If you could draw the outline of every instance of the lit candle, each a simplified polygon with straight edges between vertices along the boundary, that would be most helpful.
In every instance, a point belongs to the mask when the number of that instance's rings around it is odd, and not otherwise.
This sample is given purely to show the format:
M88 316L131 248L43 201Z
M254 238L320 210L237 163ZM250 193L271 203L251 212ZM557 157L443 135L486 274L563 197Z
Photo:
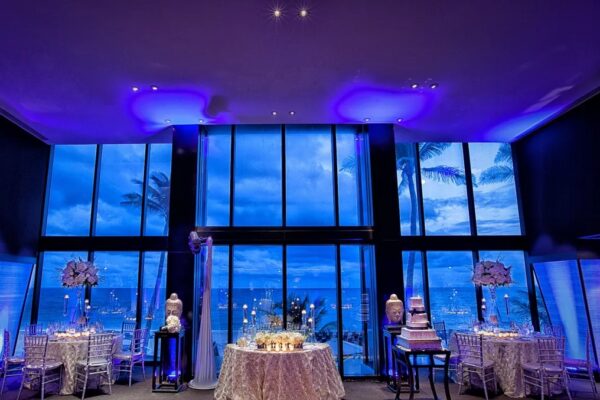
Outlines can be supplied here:
M310 311L311 311L310 315L310 319L313 323L314 325L315 317L315 306L314 304L310 304ZM313 328L315 327L313 326L312 326Z
M256 311L254 310L251 311L252 325L255 326L256 324Z
M64 297L63 310L63 314L66 316L68 312L69 296L67 293Z
M509 296L510 295L506 294L504 296L506 310L506 314L509 315L510 311L509 306Z
M302 318L302 325L303 327L307 325L306 324L307 313L305 309L304 308L301 312Z

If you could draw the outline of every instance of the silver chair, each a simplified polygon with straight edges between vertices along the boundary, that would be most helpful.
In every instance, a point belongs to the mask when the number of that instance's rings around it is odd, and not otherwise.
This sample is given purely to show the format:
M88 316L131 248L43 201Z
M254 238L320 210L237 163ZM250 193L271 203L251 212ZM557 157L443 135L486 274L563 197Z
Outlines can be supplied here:
M2 356L0 360L0 375L2 378L2 382L0 392L0 399L2 399L7 377L22 376L22 369L24 365L25 358L12 356L10 336L10 332L5 329L3 335L3 349Z
M133 338L133 333L136 328L136 322L134 321L123 321L122 324L121 332L123 340L123 348L129 350L131 346L132 336Z
M593 345L592 343L590 331L588 330L586 338L586 360L572 359L565 359L565 365L569 380L582 381L587 382L591 385L593 397L597 398L598 392L594 377Z
M61 362L53 360L47 357L48 335L28 335L24 337L25 355L25 364L23 368L23 377L17 398L19 400L25 384L31 389L39 385L41 399L43 400L47 389L47 385L53 383L57 383L57 392L59 392L62 385L62 369L63 365Z
M449 363L449 370L448 368L449 375L454 376L454 378L450 378L455 382L456 381L457 367L459 362L459 358L458 349L456 343L455 336L449 337L446 328L445 321L433 322L433 328L436 332L438 336L442 339L442 343L445 348L451 351ZM445 357L441 355L435 355L434 358L437 364L443 362Z
M112 358L113 334L92 334L88 340L88 350L86 359L78 362L76 368L76 388L81 384L81 388L82 394L81 399L83 400L91 377L96 378L98 389L102 384L107 383L109 387L109 393L112 394Z
M32 336L39 335L44 335L43 326L39 324L32 324L27 327L27 335Z
M544 327L543 332L545 335L555 337L565 337L564 329L559 325L551 326L553 325L548 325Z
M540 390L541 399L544 400L545 392L550 396L552 393L552 388L558 386L564 387L570 400L571 400L568 377L564 363L565 337L552 337L548 338L537 338L539 363L522 363L524 385L527 393L527 385L532 386Z
M131 343L130 350L118 353L113 356L113 362L114 372L119 376L121 372L127 372L129 377L129 386L132 386L132 378L133 368L135 364L141 364L143 379L145 382L145 362L147 339L148 333L147 329L136 329L133 334L133 337Z
M460 360L458 366L458 374L459 394L463 394L462 390L466 380L468 383L468 387L472 386L471 378L474 374L481 379L486 400L488 400L488 384L493 383L493 392L497 393L497 384L495 374L493 361L486 360L484 356L483 347L483 337L479 335L455 333L459 351Z

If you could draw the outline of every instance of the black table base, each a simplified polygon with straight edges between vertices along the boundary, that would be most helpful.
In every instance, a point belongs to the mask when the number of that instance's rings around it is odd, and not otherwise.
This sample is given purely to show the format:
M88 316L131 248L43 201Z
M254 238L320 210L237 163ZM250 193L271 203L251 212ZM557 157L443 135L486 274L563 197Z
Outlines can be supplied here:
M439 400L435 387L434 376L434 369L444 368L444 387L447 400L451 400L449 385L449 372L450 350L413 350L395 346L393 349L394 359L396 366L396 370L401 371L403 366L407 371L408 391L402 390L403 385L398 385L395 400L400 400L400 393L410 392L409 399L413 400L415 395L419 390L419 369L428 369L429 373L429 381L434 399ZM443 356L443 364L436 364L434 356ZM423 357L426 361L422 362Z

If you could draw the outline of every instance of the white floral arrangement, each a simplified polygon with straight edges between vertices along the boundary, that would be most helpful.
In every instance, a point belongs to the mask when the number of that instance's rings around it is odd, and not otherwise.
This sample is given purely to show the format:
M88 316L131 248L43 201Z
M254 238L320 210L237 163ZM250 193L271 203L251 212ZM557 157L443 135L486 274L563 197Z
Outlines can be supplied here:
M175 315L171 315L167 317L166 322L166 327L168 332L171 333L176 333L180 332L181 328L181 323L180 319L176 316Z
M61 276L62 285L63 287L72 288L80 286L94 286L98 285L99 281L98 268L90 261L84 260L80 258L76 258L67 262L65 267L63 268Z
M302 349L306 338L304 335L298 332L293 332L283 331L278 333L258 332L255 336L255 341L258 349L278 351L289 351L297 349Z
M512 284L511 271L511 266L507 267L502 263L498 261L481 261L475 264L472 281L475 285L482 286L506 286Z

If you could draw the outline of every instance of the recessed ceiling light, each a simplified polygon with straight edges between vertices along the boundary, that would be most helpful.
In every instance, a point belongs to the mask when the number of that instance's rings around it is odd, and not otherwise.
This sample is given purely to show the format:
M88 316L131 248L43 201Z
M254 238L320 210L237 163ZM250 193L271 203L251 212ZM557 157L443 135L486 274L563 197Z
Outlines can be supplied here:
M277 111L273 111L270 113L274 116L278 115L277 114Z
M402 118L398 118L397 121L399 123L400 123L404 120Z
M369 122L370 120L370 118L364 118L364 122Z
M295 115L295 111L289 111L289 115L294 116Z
M299 12L299 16L302 18L306 18L308 15L308 10L305 8L301 8Z
M135 86L132 86L131 89L133 92L137 92L139 91L139 87Z
M203 124L201 123L204 123L204 121L205 120L201 119L200 118L199 123Z
M437 83L432 83L430 86L431 89L435 89L440 85Z
M166 119L165 122L165 123L169 123L167 124L171 123L171 120L170 119Z
M158 86L154 85L149 86L151 87L151 90L156 91L158 90Z
M413 83L411 86L412 89L416 89L420 86L416 83Z
M280 18L282 15L282 10L279 8L275 8L273 11L273 16L276 18Z

